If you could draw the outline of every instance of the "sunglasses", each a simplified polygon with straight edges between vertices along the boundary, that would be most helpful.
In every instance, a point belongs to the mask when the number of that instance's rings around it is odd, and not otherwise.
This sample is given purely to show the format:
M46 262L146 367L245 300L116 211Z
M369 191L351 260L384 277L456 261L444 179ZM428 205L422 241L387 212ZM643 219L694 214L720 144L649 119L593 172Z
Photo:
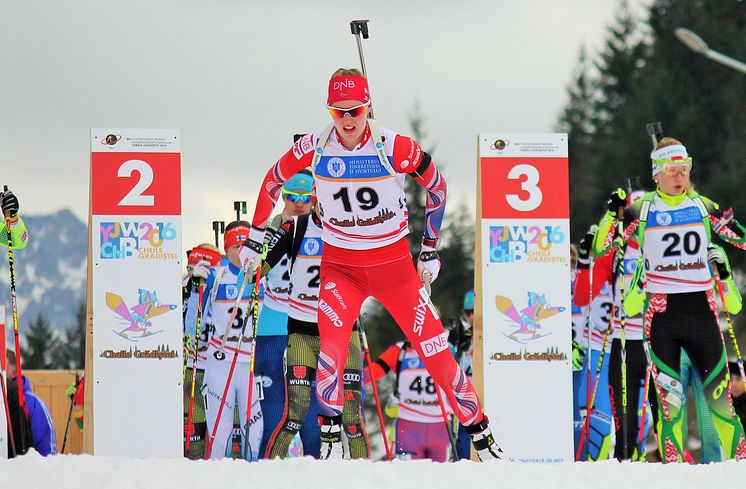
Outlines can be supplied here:
M305 204L309 204L312 200L312 192L306 193L301 193L283 190L282 191L283 198L289 200L291 203L296 204L300 203Z
M662 172L668 176L673 177L678 176L685 177L689 176L691 170L688 165L665 165Z
M348 114L352 117L357 117L363 114L370 104L369 102L360 105L344 109L331 106L327 106L330 113L333 118L342 118Z

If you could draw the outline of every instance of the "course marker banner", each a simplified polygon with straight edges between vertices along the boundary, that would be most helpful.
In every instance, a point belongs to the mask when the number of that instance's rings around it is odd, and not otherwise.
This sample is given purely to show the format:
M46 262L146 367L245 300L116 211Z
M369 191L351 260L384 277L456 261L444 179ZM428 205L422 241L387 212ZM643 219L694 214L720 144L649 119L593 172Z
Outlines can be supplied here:
M480 134L478 141L478 193L475 328L475 382L481 386L485 409L498 443L511 457L524 462L560 462L573 460L570 277L569 250L569 199L567 138L565 134L498 134Z
M93 129L91 133L91 210L89 235L89 310L92 317L92 343L87 361L92 365L92 373L87 373L86 391L92 387L91 422L86 417L85 426L93 429L93 453L97 455L147 457L179 457L183 455L182 358L183 331L181 309L181 238L180 136L178 130L126 129Z

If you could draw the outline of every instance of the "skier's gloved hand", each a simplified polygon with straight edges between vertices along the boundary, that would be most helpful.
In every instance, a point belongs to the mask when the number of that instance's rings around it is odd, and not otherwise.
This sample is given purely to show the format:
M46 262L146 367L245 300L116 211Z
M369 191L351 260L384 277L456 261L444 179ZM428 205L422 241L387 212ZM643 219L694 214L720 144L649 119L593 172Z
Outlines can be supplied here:
M707 246L707 257L708 261L721 264L725 263L726 258L724 250L719 246L712 243Z
M607 202L607 208L609 212L615 217L617 217L617 214L620 208L623 209L627 206L627 200L626 202L627 195L626 191L622 188L618 188L611 194Z
M1 194L0 200L0 204L2 208L3 215L11 218L15 218L19 210L19 203L17 198L12 191L8 190Z
M66 394L69 398L73 398L75 395L77 391L77 384L78 383L74 382L66 389Z
M712 243L707 247L707 255L708 261L712 262L717 267L717 271L720 279L724 280L730 277L731 269L727 255L723 249L724 248Z
M207 279L209 275L210 271L210 263L206 260L200 260L192 269L192 277Z
M594 225L589 228L589 230L581 241L578 248L578 260L579 266L588 267L590 255L594 238L598 228L598 226Z
M251 271L253 263L262 252L262 243L249 238L244 243L240 250L239 255L241 266L245 273L249 273Z
M423 244L417 262L417 271L424 284L431 284L435 281L439 274L441 263L436 248L428 246Z
M581 344L573 340L572 345L572 365L574 371L580 371L583 365L585 357L585 350Z

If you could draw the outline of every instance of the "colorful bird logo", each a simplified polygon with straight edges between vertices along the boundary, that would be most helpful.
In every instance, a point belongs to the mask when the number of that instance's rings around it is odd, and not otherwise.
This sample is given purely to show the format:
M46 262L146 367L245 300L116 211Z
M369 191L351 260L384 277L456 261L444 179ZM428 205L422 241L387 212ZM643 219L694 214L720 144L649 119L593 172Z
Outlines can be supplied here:
M144 289L139 289L138 303L129 309L121 296L108 292L106 294L106 305L129 325L120 331L113 331L119 335L126 339L133 341L162 332L162 330L154 331L151 319L162 315L176 308L176 305L166 304L162 304L158 299L155 291L151 292Z
M545 294L540 294L528 291L528 306L518 311L511 299L503 296L497 295L495 300L497 309L511 320L511 328L518 326L518 328L509 334L504 334L509 338L519 343L525 344L525 342L537 339L552 333L541 333L542 326L540 321L550 318L564 311L566 307L553 307L547 302Z

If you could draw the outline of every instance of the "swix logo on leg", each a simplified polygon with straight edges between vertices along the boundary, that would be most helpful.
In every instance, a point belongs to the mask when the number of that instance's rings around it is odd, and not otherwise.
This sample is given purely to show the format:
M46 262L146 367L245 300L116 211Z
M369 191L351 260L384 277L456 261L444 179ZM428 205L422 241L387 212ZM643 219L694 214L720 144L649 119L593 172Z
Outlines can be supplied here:
M413 325L413 332L420 336L424 325L427 314L427 309L430 309L435 319L439 319L439 316L427 293L426 289L423 286L419 291L418 304L414 307L415 315Z
M423 353L425 357L429 357L448 349L448 344L446 336L444 332L437 336L423 341L420 343Z
M426 303L436 320L440 319L439 313L432 302L428 293L424 285L418 292L421 297Z
M318 303L318 308L331 320L333 325L338 328L343 328L343 323L341 319L333 308L324 300L320 299Z

